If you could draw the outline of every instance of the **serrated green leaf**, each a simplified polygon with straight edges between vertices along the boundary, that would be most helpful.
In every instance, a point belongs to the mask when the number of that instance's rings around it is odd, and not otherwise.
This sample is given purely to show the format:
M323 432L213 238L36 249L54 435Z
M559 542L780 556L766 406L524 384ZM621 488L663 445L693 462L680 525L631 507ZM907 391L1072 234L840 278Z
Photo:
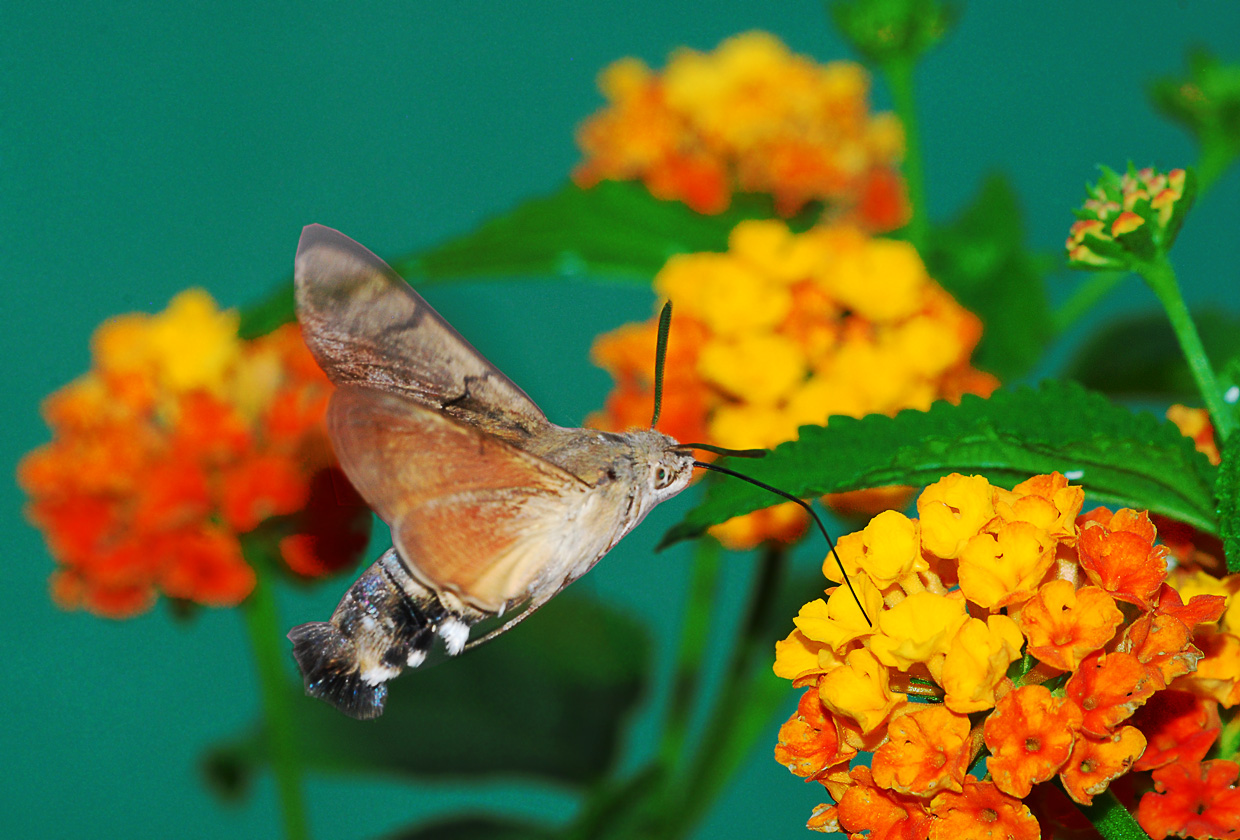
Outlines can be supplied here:
M1066 375L1092 389L1117 396L1151 398L1167 402L1178 400L1200 400L1197 388L1166 314L1161 309L1114 321L1095 333L1076 354L1068 366ZM1193 316L1208 357L1216 360L1240 356L1240 316L1215 309L1194 311Z
M1218 471L1215 489L1220 535L1222 539L1228 572L1240 572L1240 434L1232 434L1220 447L1221 462Z
M737 194L726 212L710 216L697 213L680 202L655 199L639 182L604 181L586 190L568 182L552 195L530 199L468 233L392 264L407 279L432 281L463 277L541 275L573 276L586 274L648 284L670 256L679 253L726 250L729 231L741 220L776 217L770 196ZM815 218L811 210L788 222L795 229L805 229Z
M428 777L520 775L541 777L574 787L590 785L612 767L623 722L644 688L648 672L649 642L641 626L627 616L590 599L570 593L552 600L539 614L496 641L451 661L410 672L392 684L385 713L375 721L360 721L349 718L323 702L302 696L291 701L302 759L310 769L321 772L373 772ZM210 752L206 764L209 782L224 795L245 790L249 779L266 761L266 743L259 729Z
M801 497L888 485L925 485L953 472L984 475L995 484L1010 487L1032 476L1058 470L1085 487L1087 494L1101 502L1149 510L1182 521L1209 533L1218 533L1213 494L1215 469L1172 424L1111 404L1105 397L1070 382L1047 382L1038 387L999 391L987 400L967 394L957 406L940 401L926 412L908 410L891 417L872 415L861 419L834 417L828 426L802 426L798 440L782 444L764 459L746 462L744 473ZM741 481L713 481L700 505L664 537L662 545L697 536L710 526L774 503L769 493Z
M984 323L983 337L972 359L974 365L1009 381L1027 372L1041 356L1054 331L1044 280L1055 264L1051 258L1030 253L1023 245L1023 223L1016 195L1005 176L993 175L987 178L975 198L952 223L934 230L925 257L930 274L966 308L978 315Z

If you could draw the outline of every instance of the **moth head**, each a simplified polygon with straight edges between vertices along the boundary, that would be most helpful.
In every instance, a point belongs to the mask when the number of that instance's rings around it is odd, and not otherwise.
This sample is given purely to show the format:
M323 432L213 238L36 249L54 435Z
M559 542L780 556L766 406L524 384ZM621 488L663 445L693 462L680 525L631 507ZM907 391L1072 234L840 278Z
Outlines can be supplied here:
M631 444L631 460L632 480L646 504L647 509L679 493L687 487L692 477L694 466L692 453L681 448L674 439L655 430L636 430L628 434Z

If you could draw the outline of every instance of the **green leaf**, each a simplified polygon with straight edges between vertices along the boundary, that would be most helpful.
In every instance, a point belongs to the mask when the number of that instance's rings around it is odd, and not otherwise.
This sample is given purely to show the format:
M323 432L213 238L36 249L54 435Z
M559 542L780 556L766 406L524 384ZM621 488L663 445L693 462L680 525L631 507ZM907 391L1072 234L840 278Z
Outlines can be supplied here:
M1232 433L1220 448L1221 461L1218 471L1215 489L1220 535L1222 539L1228 572L1240 572L1240 433Z
M382 772L425 777L533 775L578 788L594 783L612 766L623 721L645 687L650 653L648 640L641 626L625 615L582 596L568 594L556 598L539 613L499 639L456 659L412 672L392 683L384 716L372 721L355 721L322 702L301 695L291 702L301 757L308 768L323 772ZM266 762L266 741L257 730L211 751L207 759L208 780L224 795L243 792L250 777Z
M506 213L485 222L472 231L392 264L400 274L411 280L440 280L463 277L530 275L595 275L648 284L669 257L678 253L726 250L729 231L741 220L776 217L770 196L737 194L727 212L711 216L699 214L680 202L655 199L639 182L604 181L588 190L568 182L552 195L527 200ZM811 210L788 222L796 230L806 229L815 217Z
M1195 401L1200 399L1195 382L1165 312L1161 310L1152 311L1114 321L1095 333L1069 363L1066 375L1093 389L1116 396L1150 398L1162 401ZM1240 356L1240 316L1215 309L1194 311L1193 317L1208 357L1212 359L1225 359Z
M1174 426L1147 413L1133 413L1072 382L1046 382L1036 389L1001 390L987 400L967 394L958 406L939 401L927 412L905 410L893 417L873 415L860 419L833 416L828 427L802 426L798 440L779 445L768 457L746 463L745 473L801 497L887 485L925 485L953 472L984 475L995 484L1010 487L1034 475L1058 471L1071 475L1098 501L1158 512L1212 534L1218 532L1213 494L1215 469ZM709 526L775 503L771 494L741 481L715 481L709 485L704 500L664 537L662 546L699 535Z
M985 325L981 342L973 357L973 364L1008 381L1021 376L1039 360L1054 331L1044 280L1056 262L1050 258L1033 254L1024 247L1021 213L1015 192L1004 176L990 175L975 198L951 224L934 230L925 257L931 275L965 307L980 317Z
M458 818L439 821L426 825L413 827L385 836L391 840L548 840L561 834L550 827L505 818L474 816L463 816Z

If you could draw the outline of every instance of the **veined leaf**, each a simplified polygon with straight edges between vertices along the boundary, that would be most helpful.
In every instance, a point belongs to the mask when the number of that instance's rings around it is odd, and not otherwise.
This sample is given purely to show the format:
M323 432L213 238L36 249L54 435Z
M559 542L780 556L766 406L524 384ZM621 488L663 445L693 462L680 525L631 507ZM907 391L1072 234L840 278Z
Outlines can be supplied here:
M953 472L984 475L995 484L1010 487L1032 476L1058 470L1085 487L1091 497L1105 503L1149 510L1179 520L1208 533L1218 534L1213 493L1215 469L1171 423L1112 404L1106 398L1070 382L1048 382L1035 389L1001 390L988 399L968 395L956 406L941 401L925 412L906 410L893 417L873 415L861 419L833 417L829 426L802 426L798 440L779 445L764 459L745 462L745 473L801 497L888 485L925 485ZM771 494L741 481L716 480L709 485L704 500L664 537L662 546L699 535L712 524L777 503Z
M582 596L566 592L501 639L434 667L413 670L392 683L384 716L370 721L353 720L323 702L301 695L292 701L300 753L306 765L315 771L391 773L435 778L528 775L580 788L597 780L612 766L626 714L643 691L648 674L649 644L642 627L624 614ZM260 728L210 752L206 762L209 781L223 794L234 795L246 790L248 780L267 762L265 738Z
M1220 448L1221 461L1215 487L1217 503L1217 512L1227 567L1230 572L1240 572L1240 434L1233 432Z

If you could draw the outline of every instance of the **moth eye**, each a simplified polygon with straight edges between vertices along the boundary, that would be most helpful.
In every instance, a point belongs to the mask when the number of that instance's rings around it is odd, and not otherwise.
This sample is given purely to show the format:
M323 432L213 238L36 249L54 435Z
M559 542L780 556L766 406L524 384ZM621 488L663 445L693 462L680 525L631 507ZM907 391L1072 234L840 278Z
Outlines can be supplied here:
M667 467L660 465L655 472L655 489L663 489L670 485L672 477L671 471Z

